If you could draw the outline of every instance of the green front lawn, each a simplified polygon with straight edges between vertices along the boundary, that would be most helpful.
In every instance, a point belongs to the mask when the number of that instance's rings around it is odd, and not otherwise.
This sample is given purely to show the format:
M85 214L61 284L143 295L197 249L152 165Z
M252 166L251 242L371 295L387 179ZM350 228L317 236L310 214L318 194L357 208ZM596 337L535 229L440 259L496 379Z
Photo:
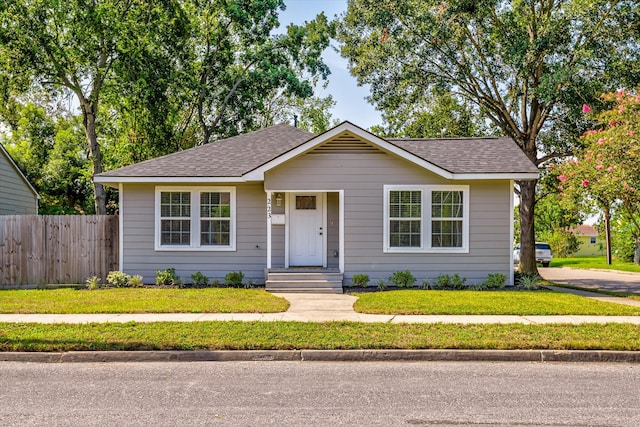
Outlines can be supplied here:
M367 293L360 295L354 306L356 312L378 314L473 315L640 315L640 307L635 307L603 302L569 294L541 291L446 291L403 290L397 291Z
M269 349L521 349L640 350L640 336L638 326L625 324L537 325L510 324L506 325L418 324L373 324L346 322L316 323L286 322L164 322L160 323L94 324L0 324L0 351L43 351L156 350L242 349L246 350Z
M606 261L606 257L576 257L574 258L554 258L549 266L554 267L566 267L584 269L604 269L620 271L635 272L640 272L640 265L635 264L628 262L615 259L612 260L612 265L607 265Z
M44 290L0 290L0 313L26 313L53 314L76 313L80 314L101 313L266 313L287 311L289 305L288 301L262 290L250 289L220 288L192 289L112 288L113 289L87 290L64 289Z

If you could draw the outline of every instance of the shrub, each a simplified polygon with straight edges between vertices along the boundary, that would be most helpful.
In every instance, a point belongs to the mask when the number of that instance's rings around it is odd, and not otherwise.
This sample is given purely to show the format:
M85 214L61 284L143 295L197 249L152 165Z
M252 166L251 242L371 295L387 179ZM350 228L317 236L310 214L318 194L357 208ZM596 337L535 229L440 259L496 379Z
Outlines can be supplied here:
M94 290L99 288L101 279L99 277L95 276L91 276L86 279L87 288L90 290Z
M107 283L118 288L127 287L131 278L130 276L120 271L110 271L106 277Z
M352 279L352 286L354 286L363 287L363 288L368 286L370 279L369 275L365 274L355 274Z
M197 273L191 274L190 278L191 277L193 281L193 286L197 288L203 288L208 286L209 285L209 281L208 277L203 274L199 271L195 272Z
M504 289L507 276L500 273L493 273L488 275L488 277L483 283L487 289Z
M163 270L156 270L156 285L165 286L181 286L181 281L176 274L175 268L170 268Z
M404 288L404 287L408 288L412 287L415 283L416 279L408 269L403 271L396 271L390 276L388 280L392 283L399 288Z
M518 285L526 290L536 290L540 288L539 283L541 279L538 275L521 274L518 280Z
M377 288L379 291L383 291L387 288L386 287L385 283L383 279L379 279L377 284Z
M143 280L143 276L139 275L135 275L131 276L128 283L130 287L134 287L139 288L144 286Z
M441 275L436 278L436 284L439 288L444 289L449 289L458 290L466 288L465 283L467 279L465 278L461 278L457 272L452 277L447 274Z
M224 283L226 286L235 287L240 287L243 285L244 275L241 271L234 271L227 273L225 277Z
M440 285L436 282L431 282L427 280L425 280L422 282L421 289L428 290L436 290L441 289Z

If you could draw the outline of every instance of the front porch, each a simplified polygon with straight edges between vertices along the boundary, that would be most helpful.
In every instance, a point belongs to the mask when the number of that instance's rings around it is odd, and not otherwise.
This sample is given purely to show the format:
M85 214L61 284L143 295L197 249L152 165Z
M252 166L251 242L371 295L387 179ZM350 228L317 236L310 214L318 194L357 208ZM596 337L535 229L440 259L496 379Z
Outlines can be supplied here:
M342 293L344 266L344 232L343 191L267 191L267 266L265 286L267 291Z

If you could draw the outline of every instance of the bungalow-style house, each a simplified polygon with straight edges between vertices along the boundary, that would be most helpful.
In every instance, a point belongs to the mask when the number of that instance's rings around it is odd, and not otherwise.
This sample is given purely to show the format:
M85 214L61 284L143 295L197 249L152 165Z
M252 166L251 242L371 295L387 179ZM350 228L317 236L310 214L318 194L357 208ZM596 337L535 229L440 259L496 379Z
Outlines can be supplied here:
M591 225L583 224L570 228L569 231L574 234L580 244L578 251L571 255L578 257L582 256L587 257L600 256L604 256L606 248L602 241L600 240L597 229Z
M227 272L240 271L256 284L265 283L266 290L325 290L342 292L342 285L350 285L355 274L369 274L373 286L397 271L408 270L420 281L458 272L469 284L483 282L489 273L503 273L513 285L513 180L536 179L539 171L510 138L413 139L383 139L349 122L345 122L319 135L283 124L96 175L96 181L119 189L120 217L120 269L129 274L140 274L153 283L156 271L173 267L184 281L198 270L211 279L223 281Z
M38 214L38 201L40 196L17 165L5 148L0 143L0 215L13 215Z

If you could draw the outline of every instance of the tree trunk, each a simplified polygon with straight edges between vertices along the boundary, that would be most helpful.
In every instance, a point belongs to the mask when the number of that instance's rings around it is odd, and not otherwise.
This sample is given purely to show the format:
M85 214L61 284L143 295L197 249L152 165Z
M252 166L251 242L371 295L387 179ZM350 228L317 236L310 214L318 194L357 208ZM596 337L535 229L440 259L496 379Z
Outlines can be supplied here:
M607 265L611 265L612 263L611 235L610 224L610 210L607 206L604 210L605 228L606 251L606 255Z
M635 239L635 244L634 259L634 263L636 264L640 264L640 236L636 236Z
M85 100L81 104L83 115L83 123L92 162L92 178L94 190L94 197L95 213L101 215L106 215L106 195L103 185L96 183L93 177L102 172L102 162L100 146L97 140L96 127L97 101L92 102Z
M520 202L519 209L521 233L520 254L520 272L531 275L537 275L538 273L535 256L535 238L534 219L535 197L535 192L537 180L529 181L517 181L520 188Z

